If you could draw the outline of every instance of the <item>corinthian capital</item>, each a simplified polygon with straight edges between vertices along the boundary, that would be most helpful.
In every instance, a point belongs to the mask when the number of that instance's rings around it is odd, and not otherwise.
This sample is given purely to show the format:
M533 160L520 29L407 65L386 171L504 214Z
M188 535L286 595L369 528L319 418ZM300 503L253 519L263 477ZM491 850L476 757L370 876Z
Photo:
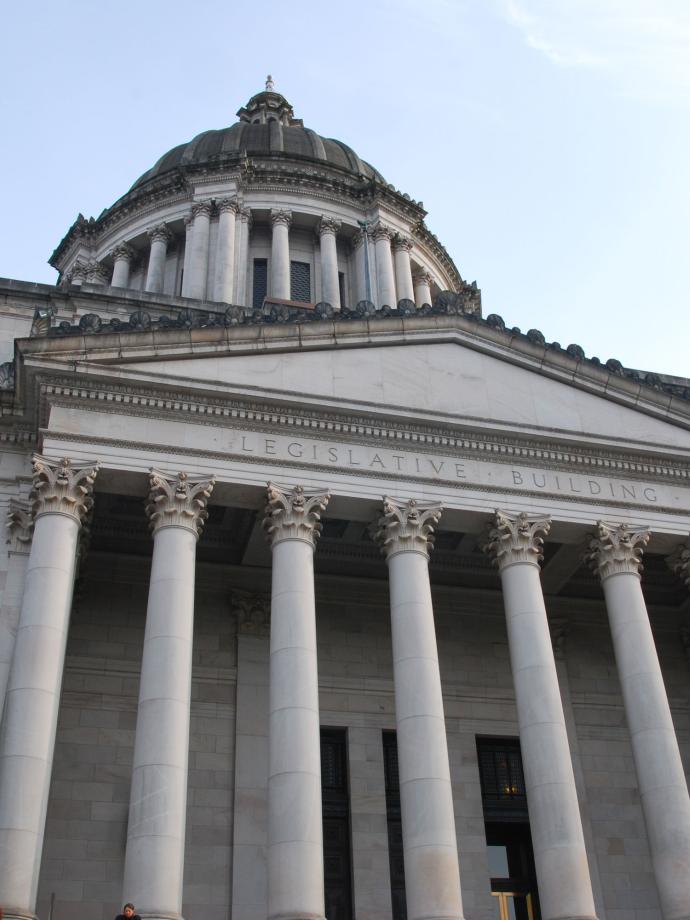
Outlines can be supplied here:
M643 568L641 561L644 549L650 539L650 531L645 528L632 529L626 524L611 524L601 521L597 522L597 535L590 540L588 552L585 557L602 581L611 575L623 573L639 575Z
M442 506L439 502L421 506L414 498L400 505L385 495L383 502L383 514L379 517L374 537L387 559L400 552L418 552L428 557L434 543L434 527L438 522L442 513Z
M433 279L431 274L424 270L414 271L412 277L414 285L421 284L431 285Z
M212 206L212 202L209 200L196 202L192 205L191 216L193 220L198 216L210 217Z
M231 605L234 613L237 618L238 633L244 635L267 636L269 632L270 616L270 600L267 596L253 594L245 591L235 590L231 595Z
M87 280L92 283L99 284L108 284L110 274L106 267L97 261L92 261L88 263L87 270Z
M109 254L114 262L119 261L126 261L130 264L133 260L135 255L133 248L124 241L113 248Z
M369 233L374 241L384 240L390 240L393 238L395 231L391 228L383 224L379 220L370 226Z
M161 241L167 245L172 238L172 234L165 223L162 223L146 231L151 243Z
M307 494L302 486L296 486L288 493L269 481L267 489L267 500L263 525L272 546L283 540L290 539L300 539L314 546L322 528L320 521L321 514L325 509L330 498L330 492Z
M93 506L93 487L100 464L91 465L75 468L69 459L54 460L35 453L32 459L33 469L33 488L29 497L31 504L34 520L41 515L49 513L57 513L71 516L81 525Z
M679 545L676 549L667 559L667 563L670 569L690 588L690 543L686 542Z
M151 532L155 535L158 530L164 527L180 527L191 531L198 539L208 514L206 508L208 500L213 490L215 479L190 479L187 473L181 472L175 477L171 477L161 472L150 469L150 490L145 511L149 517Z
M538 566L543 557L542 551L543 541L542 533L545 537L550 529L550 518L544 515L531 517L523 511L514 518L497 509L493 522L488 531L488 538L482 548L493 560L500 570L510 565L518 563L528 563Z
M10 499L7 517L7 543L11 552L29 553L34 524L29 501Z
M226 198L217 202L217 206L219 213L230 211L234 213L237 213L239 209L239 204L237 198Z
M283 225L289 228L292 221L292 212L288 210L273 209L270 213L271 220L273 225Z
M408 237L398 234L396 234L393 239L392 243L392 247L394 251L400 250L410 252L413 247L413 241Z
M341 227L341 221L334 218L326 217L322 217L319 222L318 231L319 235L321 236L327 233L336 234L338 233Z

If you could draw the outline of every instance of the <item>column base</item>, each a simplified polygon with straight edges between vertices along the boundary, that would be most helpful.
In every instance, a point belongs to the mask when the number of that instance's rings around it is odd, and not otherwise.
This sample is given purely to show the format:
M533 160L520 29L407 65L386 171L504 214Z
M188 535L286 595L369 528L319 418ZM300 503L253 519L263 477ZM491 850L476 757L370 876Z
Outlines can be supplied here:
M10 906L2 905L2 920L38 920L38 916L36 914L25 909Z

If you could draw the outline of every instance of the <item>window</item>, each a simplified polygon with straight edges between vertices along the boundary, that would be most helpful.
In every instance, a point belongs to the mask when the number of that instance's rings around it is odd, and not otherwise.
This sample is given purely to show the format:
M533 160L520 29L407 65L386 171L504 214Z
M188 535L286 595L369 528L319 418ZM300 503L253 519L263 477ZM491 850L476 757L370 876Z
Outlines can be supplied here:
M407 920L406 903L403 846L402 833L400 793L398 766L397 735L392 731L384 731L383 736L383 747L389 858L391 886L392 910L392 920Z
M290 300L306 303L311 303L310 263L291 261L290 268Z
M328 920L352 920L350 821L346 730L323 728L321 733L322 812L323 818L325 910Z
M490 739L478 738L477 746L492 896L495 900L496 920L540 920L535 870L519 741L515 739Z
M339 291L341 307L345 307L346 303L345 278L343 271L338 273L339 285Z
M254 309L260 309L267 294L267 286L268 272L267 259L253 259L253 298L252 303Z

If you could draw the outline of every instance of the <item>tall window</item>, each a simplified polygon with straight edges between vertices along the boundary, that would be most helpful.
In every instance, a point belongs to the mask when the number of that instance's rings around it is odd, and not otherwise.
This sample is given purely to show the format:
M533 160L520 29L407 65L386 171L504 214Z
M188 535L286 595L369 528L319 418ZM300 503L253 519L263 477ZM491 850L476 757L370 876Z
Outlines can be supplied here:
M268 273L267 259L253 259L253 298L252 302L254 309L261 309L264 299L267 295L268 289L267 287Z
M306 303L311 303L311 291L310 264L305 262L291 261L290 268L290 292L291 300Z
M323 728L321 734L322 807L323 819L325 911L328 920L352 920L350 821L346 730Z
M346 305L345 275L342 271L338 273L340 299L341 307L345 307Z
M494 738L477 738L477 745L489 867L491 878L491 892L496 901L496 920L539 920L540 915L523 771L518 739Z
M383 736L383 744L387 823L392 906L392 920L407 920L401 814L400 791L398 764L397 738L395 731L384 731Z

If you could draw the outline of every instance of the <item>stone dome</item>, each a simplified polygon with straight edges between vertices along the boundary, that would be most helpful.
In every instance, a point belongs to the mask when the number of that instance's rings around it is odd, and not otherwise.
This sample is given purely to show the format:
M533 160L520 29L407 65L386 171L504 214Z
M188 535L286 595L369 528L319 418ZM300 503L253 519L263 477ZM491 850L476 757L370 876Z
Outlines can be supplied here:
M175 170L188 168L230 166L249 157L286 158L318 162L344 171L360 179L385 183L383 176L342 141L323 137L303 125L302 120L294 118L292 108L283 95L268 89L254 96L237 112L240 121L226 128L204 131L188 142L175 147L163 155L152 168L143 174L132 186L132 191Z

